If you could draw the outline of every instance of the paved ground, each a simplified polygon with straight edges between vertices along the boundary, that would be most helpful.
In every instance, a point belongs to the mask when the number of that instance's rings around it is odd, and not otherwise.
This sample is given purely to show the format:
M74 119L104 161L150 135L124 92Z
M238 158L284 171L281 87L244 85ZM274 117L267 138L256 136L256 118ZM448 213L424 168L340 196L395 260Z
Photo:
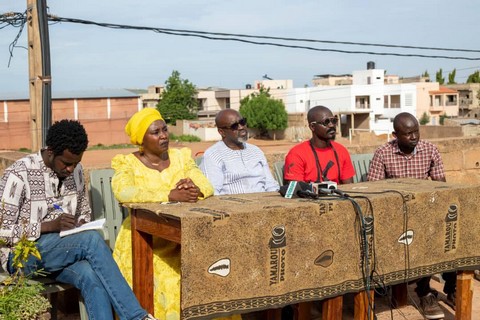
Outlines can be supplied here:
M409 289L410 305L399 309L390 309L386 299L376 298L376 318L379 320L385 320L389 319L398 320L402 319L417 320L424 319L415 307L418 302L416 295L413 291L414 285L410 285ZM136 149L115 149L113 150L103 150L87 151L84 155L82 162L85 167L90 168L100 168L109 167L112 157L117 154L128 154ZM266 154L271 153L287 152L295 143L287 141L271 141L250 139L249 142L259 146ZM474 279L473 284L474 295L473 296L473 305L472 320L480 320L480 282ZM181 143L171 142L171 147L177 148L182 146L189 147L192 151L193 156L200 153L213 144L209 142L193 143ZM353 319L353 300L347 296L344 302L344 319ZM454 320L454 311L444 303L440 302L446 316L446 320ZM60 314L58 320L78 320L80 316L76 313ZM442 284L436 281L432 280L432 286L442 293ZM440 300L445 300L445 296L440 293ZM312 319L321 319L317 317L312 316ZM347 144L348 140L340 143Z
M375 297L375 315L377 320L422 320L424 319L420 312L414 306L418 304L418 300L413 290L415 285L409 285L409 296L410 304L399 309L391 309L386 298ZM473 303L472 320L480 320L480 282L474 279L473 284L474 295L473 293ZM353 296L347 295L344 300L343 320L349 320L353 319L353 310L354 306L353 301ZM444 303L446 296L439 292L440 304L445 314L445 320L454 320L455 316L454 311ZM79 314L74 312L67 314L60 313L58 319L59 320L80 320ZM242 317L246 320L262 320L262 316L259 314L253 314ZM432 280L431 285L441 293L442 286L439 282ZM321 320L321 313L319 313L315 310L313 310L311 320Z

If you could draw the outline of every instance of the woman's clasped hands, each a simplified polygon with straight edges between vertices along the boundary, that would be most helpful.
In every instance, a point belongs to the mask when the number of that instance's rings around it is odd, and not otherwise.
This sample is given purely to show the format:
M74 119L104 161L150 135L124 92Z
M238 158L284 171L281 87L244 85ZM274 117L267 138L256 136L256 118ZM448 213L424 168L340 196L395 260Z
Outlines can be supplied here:
M179 180L176 184L175 188L170 191L169 197L169 201L192 202L197 202L199 197L203 196L200 190L190 178L185 178Z

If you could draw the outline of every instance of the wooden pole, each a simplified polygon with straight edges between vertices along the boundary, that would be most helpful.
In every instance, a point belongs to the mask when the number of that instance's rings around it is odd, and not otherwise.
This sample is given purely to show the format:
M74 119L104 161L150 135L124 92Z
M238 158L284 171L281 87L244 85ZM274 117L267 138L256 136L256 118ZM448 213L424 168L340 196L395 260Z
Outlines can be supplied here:
M50 65L47 16L46 13L46 4L45 0L27 0L27 21L28 43L29 69L30 121L30 127L32 144L31 145L32 152L38 151L43 145L46 135L45 130L49 128L51 120L51 91L50 84L51 80L50 73Z

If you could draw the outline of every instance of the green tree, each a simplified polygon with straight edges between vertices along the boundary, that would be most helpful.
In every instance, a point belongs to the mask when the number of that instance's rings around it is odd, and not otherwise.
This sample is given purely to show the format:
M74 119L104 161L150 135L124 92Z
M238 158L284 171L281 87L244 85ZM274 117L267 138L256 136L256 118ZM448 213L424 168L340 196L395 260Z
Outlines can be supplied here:
M440 115L439 120L440 125L444 125L445 119L449 117L445 114L441 114L443 115Z
M430 79L430 76L427 70L425 70L425 71L422 75L422 77L426 77L424 78Z
M288 116L283 101L272 98L269 93L269 89L261 87L259 93L253 93L240 101L240 106L239 111L242 116L248 119L248 127L259 129L262 136L268 136L268 130L282 130L287 128Z
M422 115L422 116L419 121L421 125L425 125L429 123L430 122L430 118L426 112L425 111Z
M456 73L456 69L452 69L454 70L450 73L449 72L448 79L448 84L456 84L455 79Z
M175 125L176 120L193 119L197 118L197 113L198 103L195 96L197 93L196 87L186 79L181 79L179 71L174 70L165 83L165 89L161 94L159 103L157 104L157 108L165 120L167 124L171 124Z
M467 83L480 83L480 71L476 70L473 74L469 75L468 80L467 78Z
M436 82L437 82L441 85L443 85L445 81L445 78L443 76L443 72L441 67L437 73L436 71Z

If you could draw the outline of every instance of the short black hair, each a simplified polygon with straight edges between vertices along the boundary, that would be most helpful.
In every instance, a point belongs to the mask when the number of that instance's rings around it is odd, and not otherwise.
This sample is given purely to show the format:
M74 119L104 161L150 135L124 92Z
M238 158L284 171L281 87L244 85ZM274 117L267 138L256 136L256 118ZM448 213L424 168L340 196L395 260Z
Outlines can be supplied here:
M328 112L333 114L329 108L321 105L316 105L318 106L315 106L310 109L309 110L307 114L307 119L308 123L309 123L316 120L315 117L317 113L324 112Z
M85 151L88 145L88 137L84 128L80 122L73 120L64 119L56 122L51 126L47 133L46 142L47 147L53 151L54 155L61 155L65 150L69 150L73 154L79 155Z

